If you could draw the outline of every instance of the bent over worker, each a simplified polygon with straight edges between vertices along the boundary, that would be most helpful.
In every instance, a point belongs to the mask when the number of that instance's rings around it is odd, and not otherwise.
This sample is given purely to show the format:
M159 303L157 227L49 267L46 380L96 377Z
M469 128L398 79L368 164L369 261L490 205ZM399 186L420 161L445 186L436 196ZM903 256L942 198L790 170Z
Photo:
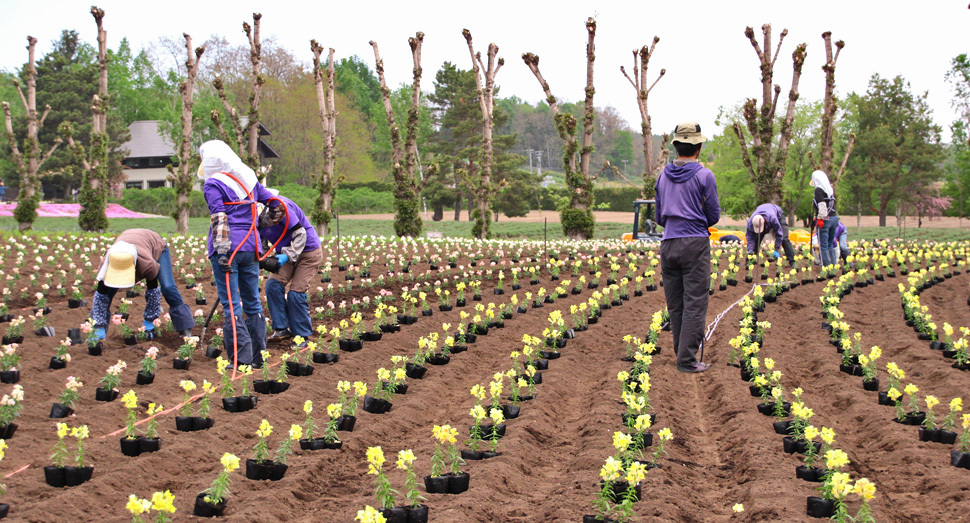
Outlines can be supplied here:
M289 199L279 195L280 203L274 199L262 212L259 221L259 230L262 240L271 246L276 244L276 255L263 261L261 267L273 273L266 285L266 295L274 332L269 336L270 340L284 339L296 335L307 341L313 332L307 297L311 278L315 277L323 259L321 243L315 230L299 206ZM290 288L286 294L287 284Z
M766 203L757 207L747 222L746 232L747 254L757 254L760 250L761 242L769 233L775 237L773 257L780 258L779 250L783 250L790 265L794 263L794 249L788 237L789 232L784 212L779 206L772 203Z
M147 229L130 229L121 233L105 255L96 278L98 284L95 292L90 315L94 328L95 339L104 339L109 319L110 304L118 290L130 288L138 281L146 280L145 298L146 302L143 325L147 333L153 333L155 329L154 321L162 314L160 298L164 297L170 308L169 312L175 330L183 336L190 336L194 321L190 308L184 302L174 279L170 253L166 242L157 232Z

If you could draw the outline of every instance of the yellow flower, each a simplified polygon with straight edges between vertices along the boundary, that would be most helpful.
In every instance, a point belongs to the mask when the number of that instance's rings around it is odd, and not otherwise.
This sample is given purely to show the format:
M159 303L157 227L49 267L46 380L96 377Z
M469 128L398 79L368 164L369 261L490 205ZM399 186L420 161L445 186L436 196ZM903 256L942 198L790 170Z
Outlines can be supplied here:
M642 414L637 417L634 423L634 429L638 432L643 432L651 427L652 421L650 415L646 414Z
M312 400L306 400L303 406L303 411L308 415L312 412L313 408L313 404Z
M743 504L739 503L737 503L732 507L732 511L735 513L740 513L744 512L744 508Z
M479 423L487 417L487 414L484 408L480 405L476 405L471 408L469 413L475 421Z
M174 513L176 510L174 503L175 496L170 491L166 490L165 492L155 492L152 496L151 502L152 504L152 508L157 511L162 512Z
M605 481L614 481L620 478L623 467L623 463L611 456L607 458L605 463L601 469L600 476Z
M154 416L160 413L164 410L163 405L154 403L149 403L147 410L148 415Z
M864 477L856 481L853 492L865 501L870 501L875 496L876 488L874 483Z
M769 358L765 358L764 361L764 365L767 370L773 370L775 365L775 363L773 359Z
M193 381L189 380L181 380L179 384L180 388L181 388L187 393L196 390L196 385Z
M961 423L962 428L966 430L970 430L970 414L963 414L962 417L962 425Z
M471 388L470 392L472 396L482 401L485 397L485 393L484 389L480 384L476 384Z
M815 439L819 434L819 430L815 427L811 425L804 428L804 436L806 440L811 441Z
M657 434L659 440L663 442L669 441L673 438L671 429L667 428L662 428Z
M892 387L888 390L887 395L891 400L896 401L902 394L897 388L893 387Z
M950 410L955 412L957 411L961 411L962 409L962 399L958 397L952 399L949 405Z
M239 468L240 464L240 459L236 456L230 453L226 452L220 460L225 472L232 472Z
M125 407L130 410L135 409L137 405L137 397L133 390L130 390L124 394L121 399Z
M842 499L854 490L849 482L850 478L848 473L834 472L830 480L832 482L830 483L833 496L838 499Z
M379 368L377 371L377 375L379 380L385 381L389 380L390 376L390 371L389 371L385 368Z
M296 441L302 438L303 434L302 426L296 424L292 424L289 432L289 436L291 440Z
M360 397L363 397L367 392L367 385L360 381L355 381L354 386L355 394Z
M939 400L934 396L932 395L928 395L925 399L926 404L927 408L931 410L932 409L937 405L939 404Z
M396 463L396 467L400 469L408 469L416 459L415 455L411 449L407 449L399 451L398 456Z
M834 442L835 434L834 430L827 427L823 427L820 434L822 440L825 444L830 445Z
M366 459L369 465L367 474L374 475L380 474L383 465L385 461L384 453L381 447L377 446L378 447L368 447L366 454Z
M354 520L362 523L386 523L386 519L379 511L368 505L363 510L359 510Z
M211 393L215 390L215 386L207 380L205 380L204 379L202 388L204 392L208 394Z
M647 466L635 460L629 467L627 471L626 480L629 484L634 485L642 481L646 475L646 467Z
M919 391L919 390L914 384L910 383L904 388L904 392L908 395L912 395Z
M825 453L826 467L830 470L838 469L849 464L849 460L845 452L839 449L832 449Z
M612 445L620 452L624 452L629 446L632 442L632 436L631 436L619 431L615 431L613 435Z
M266 419L262 419L256 434L262 438L266 438L272 434L273 427Z
M128 503L126 505L126 509L130 511L133 516L138 516L149 511L152 507L152 503L144 499L140 499L134 494L130 494Z
M439 444L457 444L457 439L458 431L449 425L437 426L439 425L433 425L433 437L437 440Z
M349 391L351 387L350 382L348 381L338 381L337 388L338 392L342 392L345 393Z
M343 405L340 403L335 403L328 405L327 410L328 415L331 419L335 419L341 415Z

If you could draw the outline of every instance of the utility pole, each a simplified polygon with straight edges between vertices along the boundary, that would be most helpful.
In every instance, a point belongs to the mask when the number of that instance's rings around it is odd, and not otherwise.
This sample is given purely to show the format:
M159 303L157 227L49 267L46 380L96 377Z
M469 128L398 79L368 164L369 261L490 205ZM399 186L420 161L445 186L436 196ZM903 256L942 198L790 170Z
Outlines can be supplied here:
M541 164L542 152L544 151L538 150L536 151L535 151L537 158L538 168L537 166L538 171L538 175L541 179Z
M528 153L529 157L530 170L530 174L533 174L533 169L532 156L533 152L536 152L531 148L526 151Z
M627 176L628 174L628 165L630 161L625 159L621 161L624 165L624 176Z

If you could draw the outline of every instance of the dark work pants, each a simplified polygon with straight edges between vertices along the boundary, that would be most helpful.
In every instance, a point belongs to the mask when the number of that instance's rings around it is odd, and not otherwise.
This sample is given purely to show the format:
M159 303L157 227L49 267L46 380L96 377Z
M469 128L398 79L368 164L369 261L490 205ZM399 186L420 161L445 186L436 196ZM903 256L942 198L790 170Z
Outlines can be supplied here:
M696 355L704 339L711 271L710 260L710 244L709 237L699 237L677 238L663 240L661 244L661 263L665 297L670 316L670 322L678 367L692 368L697 362Z

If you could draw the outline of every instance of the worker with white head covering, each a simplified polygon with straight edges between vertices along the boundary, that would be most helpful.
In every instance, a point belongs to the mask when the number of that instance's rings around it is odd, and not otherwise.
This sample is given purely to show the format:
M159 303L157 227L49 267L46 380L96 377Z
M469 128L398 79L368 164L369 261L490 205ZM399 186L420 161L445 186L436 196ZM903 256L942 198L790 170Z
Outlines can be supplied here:
M90 315L94 329L94 337L99 340L104 339L109 319L109 311L112 300L118 290L130 288L138 281L146 280L144 321L143 326L147 334L153 335L155 328L154 322L161 314L161 297L165 298L170 308L170 314L174 328L183 336L190 336L194 321L190 308L184 302L174 279L170 253L166 242L157 232L147 229L130 229L121 233L105 255L96 278L97 284Z
M823 267L836 264L837 260L833 243L834 234L839 222L839 217L836 211L836 198L832 187L826 174L822 171L817 170L812 173L810 186L814 187L813 208L813 216L818 230L821 261Z
M204 143L200 148L201 159L200 178L204 180L203 195L208 205L211 217L208 245L208 252L221 304L226 312L226 319L223 328L225 350L236 365L252 365L257 368L262 366L261 352L266 346L266 324L259 296L259 249L257 221L262 205L275 195L260 184L252 169L245 165L226 143L217 140ZM234 347L238 355L234 357Z
M790 265L794 263L794 249L788 237L788 227L784 212L779 206L772 203L766 203L757 207L747 222L746 235L747 253L756 255L760 249L760 245L764 238L770 234L775 237L773 257L777 258L781 257L779 251L783 250Z

